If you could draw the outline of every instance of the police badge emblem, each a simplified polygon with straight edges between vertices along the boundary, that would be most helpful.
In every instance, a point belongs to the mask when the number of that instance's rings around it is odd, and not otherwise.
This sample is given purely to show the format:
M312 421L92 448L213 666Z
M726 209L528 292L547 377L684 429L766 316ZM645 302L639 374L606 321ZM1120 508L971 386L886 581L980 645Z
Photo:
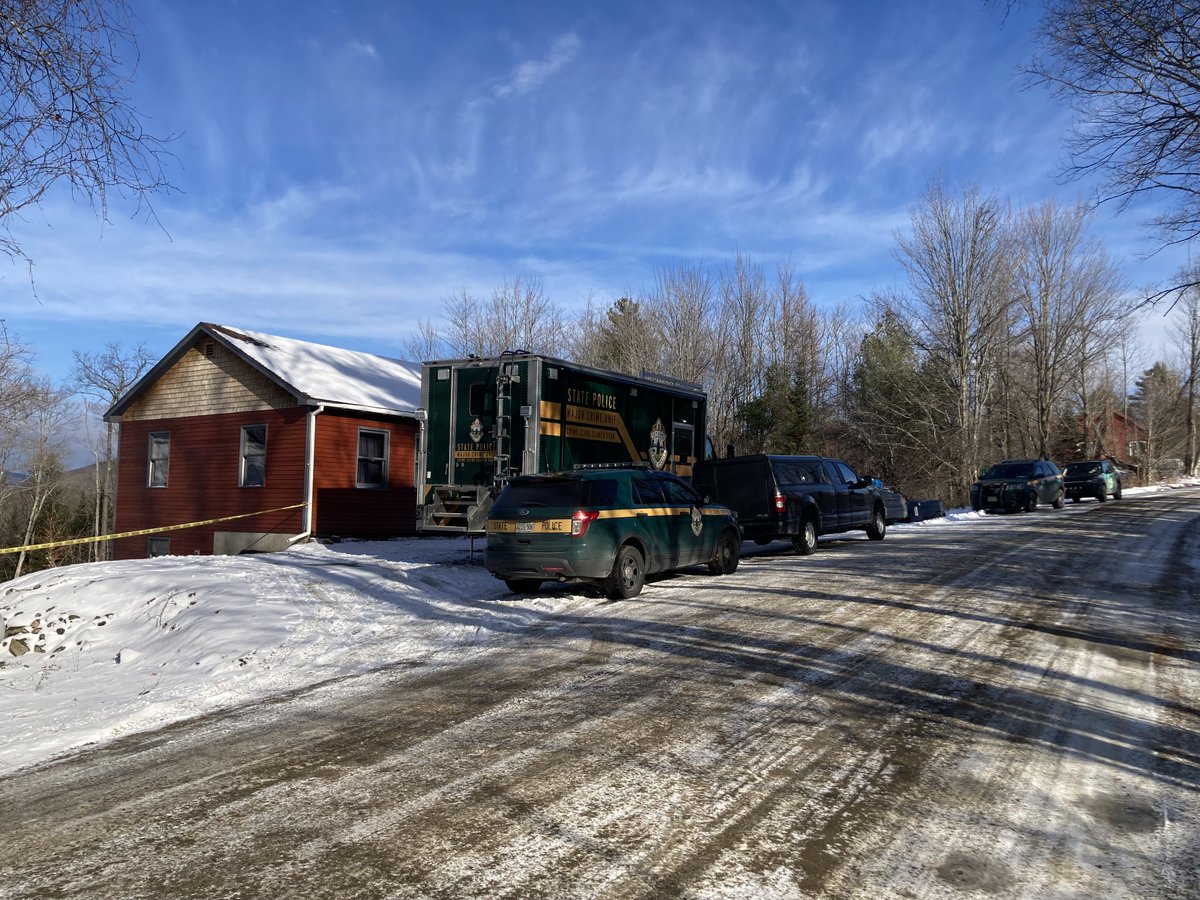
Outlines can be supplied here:
M476 417L471 424L469 434L473 442L478 443L480 442L483 436L483 426L481 420Z
M697 507L693 507L691 511L691 528L695 536L699 536L703 528L703 514L701 509Z
M661 470L665 464L668 456L666 442L667 436L660 417L653 425L650 438L649 458L653 468Z

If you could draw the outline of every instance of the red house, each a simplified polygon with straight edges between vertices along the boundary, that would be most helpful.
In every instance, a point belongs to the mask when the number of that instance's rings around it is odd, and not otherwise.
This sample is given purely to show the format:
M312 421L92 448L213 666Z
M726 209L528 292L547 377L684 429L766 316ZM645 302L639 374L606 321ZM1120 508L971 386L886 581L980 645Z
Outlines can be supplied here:
M420 366L380 356L201 322L106 412L106 420L120 423L115 532L146 531L114 542L114 558L126 559L169 554L236 554L247 550L272 551L313 535L376 538L415 533L415 449L419 427L414 414L420 402Z

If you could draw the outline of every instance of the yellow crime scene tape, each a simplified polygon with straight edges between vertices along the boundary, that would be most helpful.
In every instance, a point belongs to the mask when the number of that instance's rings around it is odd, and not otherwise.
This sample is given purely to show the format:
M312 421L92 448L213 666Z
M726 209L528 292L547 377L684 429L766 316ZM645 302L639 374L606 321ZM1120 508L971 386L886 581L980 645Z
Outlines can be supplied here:
M262 515L280 511L286 511L305 507L304 502L272 509L228 516L180 524L92 537L80 538L0 549L0 555L23 551L30 551L85 544L185 529Z

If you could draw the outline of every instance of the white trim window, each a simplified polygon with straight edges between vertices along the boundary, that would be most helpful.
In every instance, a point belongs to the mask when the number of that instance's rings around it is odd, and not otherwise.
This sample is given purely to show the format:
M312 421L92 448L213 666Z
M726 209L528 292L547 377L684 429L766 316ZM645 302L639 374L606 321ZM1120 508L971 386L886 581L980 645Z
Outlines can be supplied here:
M170 437L170 432L151 432L148 437L148 486L152 488L167 488L168 480Z
M387 487L388 458L390 432L382 430L359 428L358 433L358 450L356 476L356 487L370 489L383 489Z
M267 424L242 426L240 444L239 487L263 487L265 483L265 470L267 435Z

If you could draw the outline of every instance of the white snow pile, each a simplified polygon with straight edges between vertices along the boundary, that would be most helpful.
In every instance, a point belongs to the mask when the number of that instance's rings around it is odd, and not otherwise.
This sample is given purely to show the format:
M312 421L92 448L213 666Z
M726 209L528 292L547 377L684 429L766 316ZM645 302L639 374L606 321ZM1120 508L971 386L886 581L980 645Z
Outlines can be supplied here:
M604 602L598 594L550 584L539 595L514 597L481 566L482 541L471 560L467 538L414 538L390 541L300 545L282 553L228 557L176 557L84 564L35 573L0 585L0 774L41 762L67 751L310 685L397 664L454 665L469 655L518 635L530 625L564 610L578 613ZM895 528L940 528L977 523L984 514L952 509L946 517ZM1067 507L1085 512L1093 503Z

